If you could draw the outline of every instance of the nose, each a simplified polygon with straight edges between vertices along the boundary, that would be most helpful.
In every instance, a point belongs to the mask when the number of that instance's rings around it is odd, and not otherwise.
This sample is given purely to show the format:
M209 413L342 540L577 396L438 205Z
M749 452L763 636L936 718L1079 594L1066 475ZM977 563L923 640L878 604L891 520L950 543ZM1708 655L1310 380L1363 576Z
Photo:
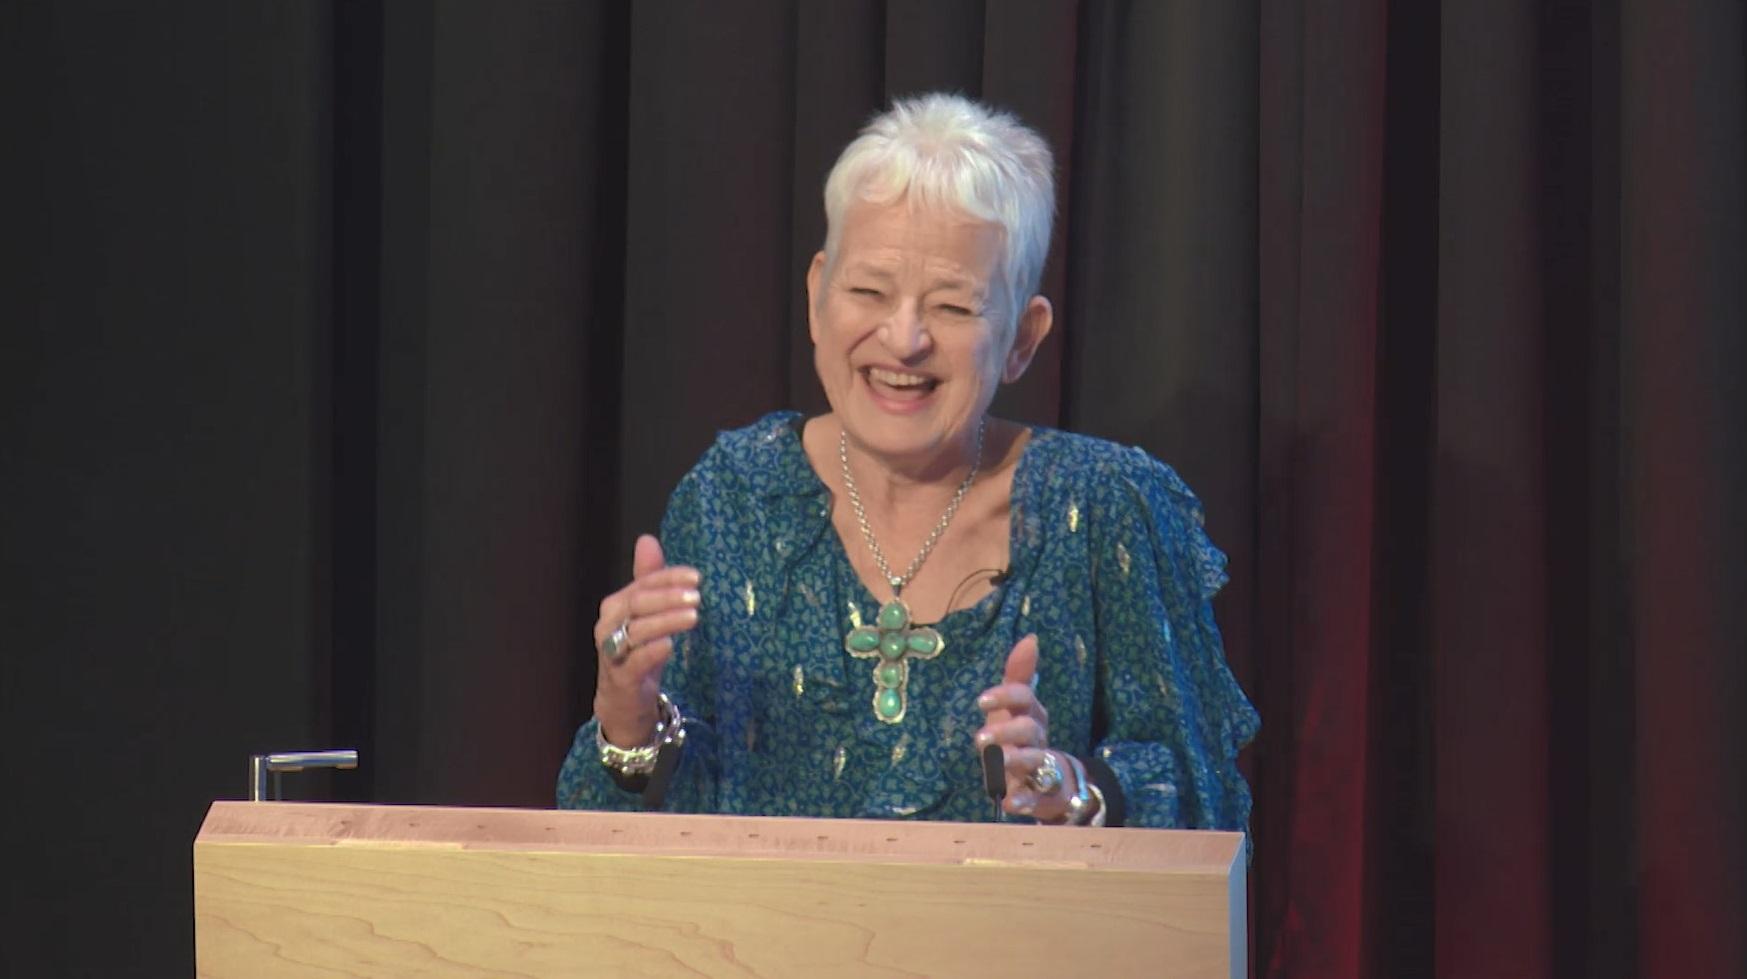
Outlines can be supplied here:
M925 353L932 346L932 338L921 318L918 305L912 302L903 302L882 325L883 343L899 359L909 361Z

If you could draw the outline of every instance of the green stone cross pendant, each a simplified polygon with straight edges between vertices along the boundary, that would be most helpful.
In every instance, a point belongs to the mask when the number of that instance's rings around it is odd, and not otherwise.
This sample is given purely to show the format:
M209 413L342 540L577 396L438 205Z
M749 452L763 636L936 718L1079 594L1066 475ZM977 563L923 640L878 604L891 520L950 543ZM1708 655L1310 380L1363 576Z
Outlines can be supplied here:
M874 625L863 625L850 630L845 639L845 648L854 657L874 660L873 675L875 690L872 702L874 714L881 722L895 724L903 720L907 707L907 685L910 661L933 658L944 649L944 639L935 628L924 626L912 627L910 609L895 594L893 599L881 607Z

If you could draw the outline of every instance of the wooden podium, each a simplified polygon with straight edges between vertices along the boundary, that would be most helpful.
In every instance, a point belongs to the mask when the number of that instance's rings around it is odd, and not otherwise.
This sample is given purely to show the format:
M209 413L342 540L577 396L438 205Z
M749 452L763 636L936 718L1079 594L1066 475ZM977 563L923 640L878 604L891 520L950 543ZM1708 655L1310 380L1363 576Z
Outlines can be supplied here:
M339 976L1051 976L1245 977L1246 971L1244 837L1236 833L1022 826L220 801L213 804L193 847L197 974L216 977Z

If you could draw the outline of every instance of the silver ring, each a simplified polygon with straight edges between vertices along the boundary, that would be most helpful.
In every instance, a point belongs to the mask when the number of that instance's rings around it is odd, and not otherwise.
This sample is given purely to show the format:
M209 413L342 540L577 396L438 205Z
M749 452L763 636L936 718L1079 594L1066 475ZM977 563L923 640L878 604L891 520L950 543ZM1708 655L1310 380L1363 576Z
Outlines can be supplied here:
M632 648L628 631L630 619L626 619L606 638L602 645L601 651L608 659L612 663L616 665L622 662L629 654Z
M1026 777L1026 785L1041 795L1053 794L1063 783L1063 773L1056 759L1054 752L1046 750L1044 754L1044 761L1030 772Z

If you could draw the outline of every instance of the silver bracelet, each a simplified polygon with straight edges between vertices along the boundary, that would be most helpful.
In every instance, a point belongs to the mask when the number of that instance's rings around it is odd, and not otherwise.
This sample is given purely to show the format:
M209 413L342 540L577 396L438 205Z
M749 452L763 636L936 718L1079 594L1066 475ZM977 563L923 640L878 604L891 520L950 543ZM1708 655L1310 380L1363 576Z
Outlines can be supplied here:
M596 744L600 763L609 770L621 776L647 775L653 771L660 749L666 745L683 746L685 738L684 718L664 691L658 698L659 715L652 739L646 744L632 748L622 748L607 741L601 728L597 723Z
M1075 795L1069 799L1066 817L1064 825L1099 827L1105 826L1106 812L1104 796L1100 789L1089 780L1083 763L1074 755L1066 755L1077 779L1077 789Z

